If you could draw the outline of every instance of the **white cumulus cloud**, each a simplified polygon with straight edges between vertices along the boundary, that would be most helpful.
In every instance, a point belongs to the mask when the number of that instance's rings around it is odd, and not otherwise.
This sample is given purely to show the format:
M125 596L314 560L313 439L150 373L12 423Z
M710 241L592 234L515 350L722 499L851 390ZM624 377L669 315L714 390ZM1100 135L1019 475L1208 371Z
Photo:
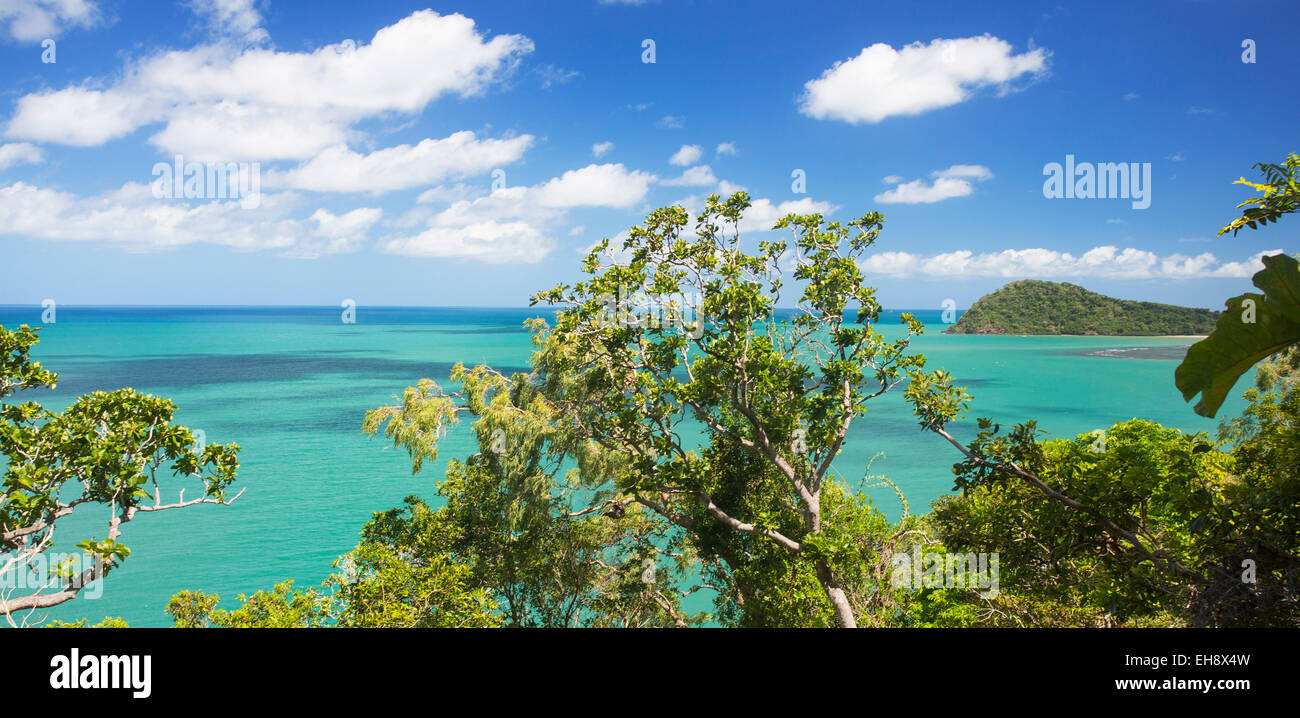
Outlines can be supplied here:
M475 259L489 263L531 263L539 261L552 249L553 241L536 228L524 222L499 222L489 221L458 227L433 227L413 236L386 241L383 245L384 251L395 254L418 257L433 257Z
M980 180L985 180L993 177L992 173L986 166L978 165L956 164L946 169L933 171L931 176L946 178L970 178Z
M36 164L44 161L44 153L37 147L29 143L8 143L0 145L0 170L20 164Z
M698 145L683 145L669 160L670 164L683 167L691 165L698 161L702 155L702 148Z
M650 184L656 180L655 175L635 170L629 171L620 163L616 164L589 165L581 169L566 171L563 175L534 188L538 203L543 206L564 208L577 207L599 207L628 208L640 201L646 194Z
M164 124L150 140L164 151L223 161L310 157L326 147L342 143L356 121L389 113L416 114L441 95L476 95L515 66L520 56L533 50L532 41L520 35L483 36L470 18L423 10L379 30L368 43L347 41L302 52L282 52L266 47L243 47L222 42L181 50L164 51L129 62L116 81L106 85L90 83L20 96L4 132L8 138L82 146L100 145L150 124Z
M381 246L385 252L420 257L460 257L492 263L530 263L539 261L554 248L553 234L561 228L571 209L583 207L627 209L643 200L656 176L628 169L621 164L593 164L534 185L499 188L486 196L458 199L441 211L417 214L423 229L411 235L386 239Z
M957 104L968 99L981 87L994 87L1000 93L1011 92L1015 80L1040 75L1046 71L1049 53L1040 47L1017 55L1009 43L990 35L956 39L936 39L927 44L916 42L897 50L883 42L866 47L855 57L836 63L818 78L807 82L800 103L800 112L815 118L840 120L852 123L876 123L892 116L907 116Z
M668 186L707 186L715 184L719 181L708 165L700 165L685 170L682 175L676 178L662 181L661 184Z

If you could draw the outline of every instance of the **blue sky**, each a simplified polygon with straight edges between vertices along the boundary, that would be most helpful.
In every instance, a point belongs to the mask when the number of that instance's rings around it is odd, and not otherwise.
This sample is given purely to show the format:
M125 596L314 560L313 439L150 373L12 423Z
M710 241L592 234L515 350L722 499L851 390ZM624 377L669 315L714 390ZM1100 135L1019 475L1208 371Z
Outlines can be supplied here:
M1215 239L1248 191L1230 183L1258 161L1279 161L1296 146L1300 99L1294 91L1300 6L1292 2L1207 1L1039 3L678 2L295 2L288 0L30 0L0 3L0 257L0 304L319 304L523 306L532 291L575 279L583 248L624 231L653 208L676 202L693 209L710 193L745 188L755 200L755 230L786 211L821 211L843 221L879 209L887 227L864 264L886 307L939 309L946 298L962 307L1010 280L1029 277L1068 281L1115 296L1211 307L1246 289L1260 254L1294 250L1299 221ZM1150 163L1149 208L1123 198L1045 198L1044 168L1069 156L1082 163ZM154 169L180 156L188 163L246 163L258 173L256 195L167 197ZM1254 41L1255 63L1242 62L1247 39ZM646 62L646 39L654 41L654 63Z

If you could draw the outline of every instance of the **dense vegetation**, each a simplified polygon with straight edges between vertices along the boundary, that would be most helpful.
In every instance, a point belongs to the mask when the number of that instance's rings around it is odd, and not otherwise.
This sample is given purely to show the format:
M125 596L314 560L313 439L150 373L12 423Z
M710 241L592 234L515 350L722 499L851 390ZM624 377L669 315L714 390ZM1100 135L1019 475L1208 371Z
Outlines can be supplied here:
M1033 280L1020 280L1008 284L976 301L945 333L964 334L1055 334L1078 335L1189 335L1206 334L1213 328L1217 313L1210 310L1111 298L1072 284Z
M981 625L1150 625L1171 626L1300 625L1300 531L1300 472L1296 472L1300 447L1293 428L1300 415L1300 391L1293 382L1285 394L1259 396L1246 413L1259 429L1231 451L1221 451L1205 434L1191 435L1139 419L1118 423L1105 432L1104 451L1099 451L1095 435L1036 443L1013 437L989 438L989 451L1032 470L1053 487L1106 516L1121 517L1119 523L1147 544L1118 539L1089 514L1049 498L1008 471L981 472L975 461L957 465L959 494L939 498L927 520L945 546L956 551L1000 550L1002 596L977 606L985 611Z

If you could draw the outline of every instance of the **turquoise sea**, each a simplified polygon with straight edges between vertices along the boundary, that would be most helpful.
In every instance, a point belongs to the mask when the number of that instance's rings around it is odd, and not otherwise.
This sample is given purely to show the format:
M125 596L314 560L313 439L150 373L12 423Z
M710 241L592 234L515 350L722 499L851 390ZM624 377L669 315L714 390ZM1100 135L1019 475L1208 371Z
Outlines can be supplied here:
M61 377L57 390L20 394L60 410L82 393L128 386L172 398L178 406L176 421L205 432L207 442L236 442L242 447L239 485L248 489L231 507L202 506L141 516L123 527L132 556L108 578L98 599L77 599L48 612L49 619L122 617L134 626L169 626L163 609L170 596L184 588L219 593L227 600L292 577L300 586L316 585L331 572L331 561L354 546L361 526L373 512L394 507L409 493L431 497L448 459L473 453L467 423L448 435L437 462L413 477L405 454L359 432L363 414L424 376L444 384L452 364L485 362L505 371L525 368L531 346L521 321L542 312L532 309L358 307L355 324L342 324L338 307L59 307L54 324L45 324L34 356ZM1007 425L1034 418L1051 437L1070 437L1138 416L1189 431L1213 432L1218 422L1196 416L1173 386L1173 371L1190 339L1162 338L970 336L942 335L939 311L916 311L930 331L913 343L933 367L946 367L975 397L969 417L953 427L958 438L973 436L974 416L988 416ZM952 487L951 466L960 456L947 442L919 431L898 389L873 401L867 415L858 419L835 469L852 480L860 478L870 457L883 452L870 469L899 483L915 512ZM104 536L107 516L78 512L59 533L70 546L87 535ZM42 325L40 306L0 306L0 325ZM892 518L902 511L892 490L878 487L869 493ZM901 335L896 310L883 316L880 327L887 337ZM1235 395L1219 416L1238 415L1245 403Z

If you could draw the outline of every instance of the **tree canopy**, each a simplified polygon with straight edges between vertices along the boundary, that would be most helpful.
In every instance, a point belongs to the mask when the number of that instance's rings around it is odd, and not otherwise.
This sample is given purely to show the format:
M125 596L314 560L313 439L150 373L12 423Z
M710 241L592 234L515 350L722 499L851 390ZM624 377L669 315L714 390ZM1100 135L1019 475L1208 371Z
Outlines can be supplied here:
M69 601L122 563L131 553L123 538L123 525L141 514L205 504L227 504L235 499L226 493L237 476L239 446L234 444L197 446L194 434L186 427L172 422L176 406L169 400L126 388L83 395L63 412L51 411L32 401L15 404L0 402L0 452L6 457L0 511L0 585L11 587L0 592L0 614L17 626L14 614L47 608ZM21 324L15 331L0 326L0 401L19 392L56 387L57 377L31 358L31 349L39 342L37 330ZM106 507L108 519L102 537L91 535L75 543L81 554L68 554L29 581L28 571L55 547L55 527L80 507ZM185 483L200 494L185 499ZM163 495L176 490L174 502Z

